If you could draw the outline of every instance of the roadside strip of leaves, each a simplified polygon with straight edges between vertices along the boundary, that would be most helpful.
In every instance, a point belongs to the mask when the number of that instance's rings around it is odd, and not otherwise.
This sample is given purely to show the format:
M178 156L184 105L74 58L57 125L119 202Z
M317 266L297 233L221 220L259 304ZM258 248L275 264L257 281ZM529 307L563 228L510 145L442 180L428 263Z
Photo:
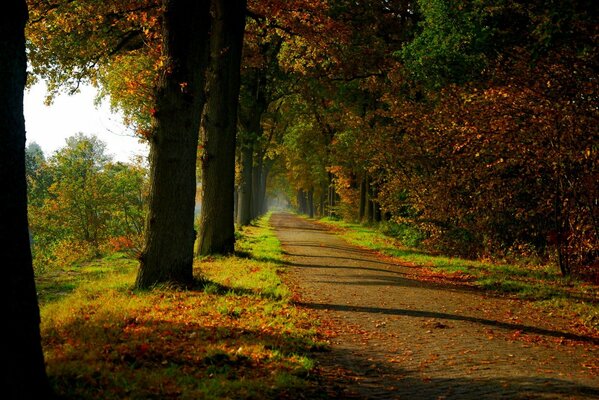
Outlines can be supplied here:
M413 276L419 280L436 281L474 287L498 295L520 300L522 304L544 312L536 313L541 320L546 315L558 315L571 322L568 327L573 333L599 338L599 286L570 277L561 276L557 267L549 265L514 264L469 260L428 252L422 249L405 246L397 239L386 234L374 226L367 226L323 217L318 222L332 230L352 244L375 251L392 262L403 266L417 268L419 272Z
M198 288L189 290L162 287L149 291L132 291L137 262L120 253L81 265L50 272L37 278L41 306L43 343L49 377L56 392L65 398L90 399L121 399L176 398L180 399L243 398L302 398L302 393L317 382L313 379L314 364L309 352L322 349L325 344L318 339L314 320L291 304L291 293L279 278L278 273L283 268L280 245L267 225L268 215L252 226L244 227L238 238L236 254L232 256L204 258L197 262Z

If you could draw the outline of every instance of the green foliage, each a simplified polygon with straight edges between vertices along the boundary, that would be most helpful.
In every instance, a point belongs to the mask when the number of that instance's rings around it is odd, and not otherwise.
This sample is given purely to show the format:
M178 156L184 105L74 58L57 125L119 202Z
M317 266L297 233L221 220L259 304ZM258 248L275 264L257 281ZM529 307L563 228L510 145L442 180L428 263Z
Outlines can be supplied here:
M426 234L416 226L408 223L397 223L389 221L381 223L379 227L380 231L387 236L395 238L406 247L420 247L423 241L426 237Z
M140 164L112 163L105 153L105 144L96 138L79 134L67 139L66 145L45 162L36 150L28 152L36 155L37 163L30 162L31 167L28 171L30 228L35 268L39 270L56 265L69 265L82 262L100 254L103 249L132 250L139 246L145 215L144 207L147 178L146 169Z
M415 39L404 46L397 54L404 62L407 70L416 80L430 87L437 88L449 82L465 83L477 76L486 64L486 57L485 53L489 50L491 34L488 26L484 22L484 13L483 2L475 1L419 0L418 5L423 17L420 27L420 32Z

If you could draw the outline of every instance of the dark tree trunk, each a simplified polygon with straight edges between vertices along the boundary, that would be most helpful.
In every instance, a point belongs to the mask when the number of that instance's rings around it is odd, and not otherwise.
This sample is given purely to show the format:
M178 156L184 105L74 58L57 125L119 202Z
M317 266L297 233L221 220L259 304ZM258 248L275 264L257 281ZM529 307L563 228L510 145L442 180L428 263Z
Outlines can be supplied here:
M202 159L202 196L203 202L200 219L199 245L198 250L200 255L231 253L234 249L234 207L235 159L237 120L237 110L239 101L240 79L240 69L245 23L246 0L213 0L213 27L211 33L211 61L207 86L207 100L202 123L202 141L204 152Z
M244 145L241 150L241 181L238 192L238 206L237 223L242 226L249 224L252 218L252 184L253 154L253 150L252 146Z
M234 221L236 221L238 217L238 212L239 194L239 188L237 187L235 187L234 192Z
M260 190L259 194L260 204L260 215L264 215L267 211L268 207L266 196L266 190L268 177L273 164L275 160L267 160L263 162L262 173L260 177Z
M334 208L336 203L336 193L332 175L329 171L328 176L328 214L331 218L335 216L335 212Z
M258 159L255 163L252 170L252 219L256 218L261 215L262 206L261 201L261 186L263 170L263 161L262 157L258 155Z
M366 218L368 223L373 223L374 221L374 208L375 210L374 204L373 187L371 178L369 176L367 187L367 200L366 204L367 208L366 213Z
M306 214L307 212L307 207L306 194L304 190L302 189L298 189L297 194L298 211L302 214Z
M374 222L381 222L382 218L382 215L380 205L378 201L378 191L374 184L373 186L372 181L370 183L370 193L372 201L372 218Z
M308 217L312 218L314 217L314 189L312 188L308 191L307 196Z
M25 128L23 112L23 95L26 78L26 61L24 28L27 18L27 8L24 0L9 2L4 7L0 16L0 249L2 254L3 280L2 296L0 300L5 337L2 341L2 368L0 372L2 386L0 390L4 399L45 399L51 397L50 391L44 367L44 360L41 346L39 325L40 321L30 247L27 217L27 200L25 170Z
M326 205L326 196L323 192L323 194L321 194L320 205L320 217L325 217L326 215L325 209Z
M150 184L149 207L146 223L146 234L136 286L142 288L148 288L160 282L190 283L192 279L193 248L195 237L193 222L195 203L197 147L202 108L204 104L205 71L208 63L209 0L163 0L165 10L163 26L163 53L169 62L156 91L156 104L155 123L150 140Z
M377 222L381 222L382 220L382 214L380 206L381 205L377 202L379 201L374 201L374 221Z
M360 182L359 213L359 221L362 221L364 219L366 207L367 196L368 176L364 174L361 178Z
M239 115L239 127L238 138L240 145L242 158L241 165L242 184L246 185L243 190L246 197L239 203L240 207L247 207L243 212L243 221L238 219L239 225L247 225L254 218L258 216L259 211L252 208L257 201L257 182L258 176L254 178L253 163L255 158L257 160L262 158L261 152L254 156L254 152L258 139L262 136L263 132L261 122L262 116L267 107L267 103L265 89L266 71L262 69L246 69L242 78L242 83L240 97L240 103L238 111Z

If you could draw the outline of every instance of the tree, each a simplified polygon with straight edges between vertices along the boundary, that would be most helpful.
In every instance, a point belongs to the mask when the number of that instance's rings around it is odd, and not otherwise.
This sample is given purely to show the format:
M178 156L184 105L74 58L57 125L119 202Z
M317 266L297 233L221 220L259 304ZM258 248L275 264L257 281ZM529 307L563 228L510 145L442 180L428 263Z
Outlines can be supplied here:
M203 152L201 160L202 176L202 205L200 219L198 253L202 255L218 253L231 253L234 249L234 200L235 178L235 158L237 123L237 111L239 99L241 58L245 25L246 0L214 0L214 15L211 36L211 62L208 75L206 108L203 116L201 145Z
M46 166L46 158L41 148L36 142L32 142L27 146L25 154L26 172L28 195L28 204L37 206L41 205L47 196L48 190L52 182L52 177Z
M163 0L164 11L162 52L166 65L155 94L156 101L153 127L150 136L150 182L149 209L145 227L146 235L144 248L140 258L141 263L136 282L136 287L147 288L162 282L190 283L193 279L193 249L195 234L193 227L196 183L196 161L201 114L205 101L205 72L209 58L208 36L210 25L209 11L210 0Z
M143 230L147 192L147 169L141 164L113 163L105 152L105 144L94 136L76 135L66 139L66 145L46 161L37 163L36 168L32 168L34 155L39 162L41 153L28 149L27 155L31 169L28 174L29 213L31 217L30 230L36 272L55 265L63 265L96 257L105 249L107 244L114 243L116 248L140 249L139 243Z
M66 236L71 240L78 240L88 243L93 249L95 253L99 254L99 246L104 236L108 234L107 225L110 215L109 205L110 201L107 188L110 184L102 172L109 159L105 152L105 144L94 136L86 137L82 133L66 139L66 146L55 153L49 162L55 182L49 187L49 192L52 197L52 213L55 217L55 224L64 226L67 231Z
M23 112L23 95L26 78L26 62L24 29L27 18L27 7L25 1L15 1L7 4L0 16L0 185L3 189L0 193L0 247L3 257L5 287L2 291L1 303L3 308L4 330L2 370L0 374L3 396L9 399L36 398L50 398L50 391L44 367L44 360L41 346L39 325L40 321L33 272L27 220L27 194L25 172L25 128Z

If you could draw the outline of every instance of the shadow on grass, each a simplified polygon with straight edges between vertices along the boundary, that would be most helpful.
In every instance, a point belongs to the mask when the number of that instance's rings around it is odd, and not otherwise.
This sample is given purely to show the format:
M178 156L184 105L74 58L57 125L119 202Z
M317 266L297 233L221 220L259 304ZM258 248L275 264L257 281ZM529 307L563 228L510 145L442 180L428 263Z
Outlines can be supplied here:
M48 304L59 300L65 296L70 294L81 286L81 282L99 280L108 275L125 275L131 272L131 269L137 261L123 258L114 260L106 259L93 260L85 263L80 266L72 267L66 270L58 270L45 273L40 276L36 276L36 286L39 302L42 304ZM117 266L106 267L106 261L116 265Z
M316 384L311 375L311 365L303 365L298 359L323 349L308 338L224 324L213 326L191 321L181 323L144 317L141 313L136 319L105 318L89 321L81 317L61 327L62 331L72 334L67 338L51 337L45 345L51 356L47 358L49 377L57 393L64 399L107 399L130 398L138 399L203 398L302 398L301 393L308 387ZM63 340L69 344L60 345Z
M230 296L247 296L278 301L283 300L283 296L274 292L269 290L251 289L243 287L226 285L203 277L201 278L195 278L192 284L181 289L188 291L196 291L223 296L229 295Z
M284 265L285 263L284 261L278 258L263 256L259 256L257 257L253 255L249 252L241 250L236 250L234 254L237 257L241 258L254 260L258 262L263 262L272 263L278 265Z

